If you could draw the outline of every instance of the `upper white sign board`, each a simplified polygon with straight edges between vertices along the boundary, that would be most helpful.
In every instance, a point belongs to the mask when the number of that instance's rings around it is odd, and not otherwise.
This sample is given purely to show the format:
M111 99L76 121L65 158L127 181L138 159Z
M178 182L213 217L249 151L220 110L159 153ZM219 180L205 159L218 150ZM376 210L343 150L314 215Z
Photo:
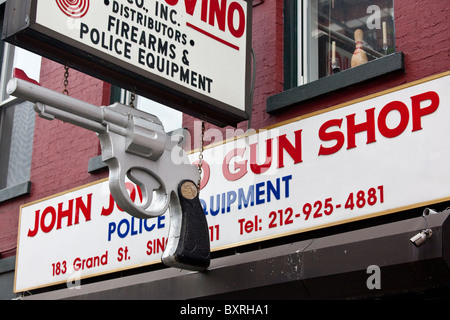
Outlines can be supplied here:
M233 124L218 118L218 114L233 118L232 122L242 121L248 117L249 95L251 1L235 0L163 0L155 1L133 0L74 0L36 0L14 1L7 5L12 17L6 21L6 40L25 47L51 58L55 56L101 78L105 77L113 82L127 82L121 84L185 112L212 118L207 120L221 124ZM28 12L31 18L26 26L17 26L15 20L27 20L20 17ZM71 55L82 58L94 64L71 61ZM192 100L201 106L190 106ZM113 69L117 74L106 74Z

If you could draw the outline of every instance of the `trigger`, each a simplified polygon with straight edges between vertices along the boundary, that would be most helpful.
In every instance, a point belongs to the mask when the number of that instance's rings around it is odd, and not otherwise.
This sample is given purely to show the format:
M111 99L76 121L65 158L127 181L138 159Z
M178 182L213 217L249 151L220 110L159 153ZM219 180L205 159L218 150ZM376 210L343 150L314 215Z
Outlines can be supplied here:
M137 168L134 168L129 171L127 175L130 180L141 188L144 192L143 197L144 208L148 208L152 202L153 198L153 191L159 189L161 185L154 177L145 171Z

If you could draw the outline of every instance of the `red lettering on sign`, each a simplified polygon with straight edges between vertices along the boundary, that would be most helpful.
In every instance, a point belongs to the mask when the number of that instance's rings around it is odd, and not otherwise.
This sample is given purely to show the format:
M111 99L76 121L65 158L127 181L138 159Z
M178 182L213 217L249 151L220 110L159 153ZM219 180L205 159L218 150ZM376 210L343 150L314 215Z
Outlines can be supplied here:
M243 161L239 162L234 162L234 172L233 174L230 170L229 165L232 159L237 156L243 157L246 149L244 148L236 148L238 149L234 149L227 153L223 162L222 167L222 171L225 178L230 181L234 181L238 180L244 176L247 172L246 169L248 160Z
M333 119L326 122L320 127L319 132L319 138L323 141L331 141L336 140L335 146L329 147L325 147L321 144L319 151L319 155L329 155L334 153L340 150L345 142L345 137L343 133L339 131L335 131L327 132L328 128L336 126L340 129L343 121L343 119Z
M199 1L195 0L184 0L184 6L186 14L193 16L198 2L201 2L200 6L200 20L214 27L223 32L227 30L236 38L240 38L244 35L246 26L246 17L242 5L235 1L228 3L228 0L203 0ZM193 24L192 21L187 23L188 26L220 42L239 50L239 48L208 32L198 25ZM180 1L176 0L165 0L166 4L173 6L177 5Z
M428 115L436 111L438 107L440 102L439 96L435 91L430 91L411 97L412 103L412 118L413 127L412 131L422 130L421 118L426 115ZM428 100L432 101L428 107L424 108L420 107L421 102Z
M134 202L136 199L136 195L139 195L139 198L142 203L143 199L142 191L138 185L135 189L135 186L135 185L129 182L126 182L125 185L127 190L130 194L130 199ZM111 194L110 196L109 203L107 208L103 207L101 212L101 216L108 216L112 213L114 209L115 201L112 196ZM117 205L116 204L117 208L121 211L124 211Z
M252 171L256 174L260 174L265 172L270 168L272 161L272 139L268 139L267 141L266 139L266 158L263 164L262 165L258 165L257 160L257 148L258 144L257 143L250 145L250 167Z
M374 112L375 108L371 108L373 109L366 110L367 121L357 124L355 122L355 114L350 114L352 115L347 116L347 132L348 136L347 137L348 141L347 145L347 149L355 148L356 146L355 139L356 141L356 134L366 131L367 133L367 144L372 143L376 141L375 136L375 117Z
M378 128L379 133L386 138L395 138L405 131L409 123L410 117L412 118L412 133L422 129L422 118L433 113L438 109L440 102L439 96L435 91L430 91L410 97L412 102L411 111L406 104L400 101L393 101L386 104L380 111L377 121L375 121L375 108L365 110L367 120L357 124L355 118L356 114L352 114L345 117L347 121L347 149L351 149L356 147L356 134L366 132L366 144L376 142L376 128ZM339 119L332 119L325 122L319 129L318 135L321 141L336 141L332 147L328 146L320 145L319 155L330 155L339 151L345 143L345 138L344 133L340 131L344 118ZM392 111L396 111L400 116L400 121L393 127L388 127L387 118ZM429 101L428 106L420 107L425 101ZM338 127L333 131L328 130L333 127Z
M279 159L278 164L278 168L284 167L284 155L283 151L285 150L291 157L294 161L294 165L295 164L302 162L302 149L301 136L302 130L296 130L295 133L295 147L292 145L285 135L283 135L278 137L278 155Z
M396 137L402 133L406 128L408 124L409 120L409 112L407 106L403 103L399 101L394 101L387 104L381 111L378 118L378 129L382 135L388 138L392 138ZM400 121L396 128L389 128L386 123L387 115L394 110L398 111L400 114Z
M56 225L56 230L60 229L64 226L68 227L79 224L79 215L81 211L85 217L85 221L91 221L91 216L92 193L86 196L88 200L84 201L82 196L75 199L70 199L67 203L67 209L64 209L64 203L58 203L57 210L52 206L49 206L44 209L41 216L40 210L35 210L35 217L34 228L28 230L28 237L33 237L38 234L39 228L43 233L48 233L52 231ZM67 223L63 225L63 218L67 219ZM75 203L75 211L74 208L74 201Z
M228 152L225 156L222 165L222 172L224 177L229 181L237 181L246 175L248 171L248 167L255 174L262 174L268 171L272 164L273 157L272 153L273 143L274 139L266 139L265 158L263 164L258 164L258 153L259 143L250 144L250 161L244 159L247 148L236 148ZM293 133L295 138L293 142L288 139L286 134L278 136L276 140L278 143L278 158L276 159L278 162L278 168L281 168L285 166L284 159L284 150L289 155L295 164L302 163L302 147L301 136L302 130L298 130ZM234 158L234 169L231 165ZM237 159L238 157L244 160Z
M229 7L228 12L228 27L230 32L234 37L238 38L242 37L245 31L245 14L241 6L236 2L232 2ZM236 29L233 22L234 20L234 16L235 12L237 12L239 17L238 21L240 21Z

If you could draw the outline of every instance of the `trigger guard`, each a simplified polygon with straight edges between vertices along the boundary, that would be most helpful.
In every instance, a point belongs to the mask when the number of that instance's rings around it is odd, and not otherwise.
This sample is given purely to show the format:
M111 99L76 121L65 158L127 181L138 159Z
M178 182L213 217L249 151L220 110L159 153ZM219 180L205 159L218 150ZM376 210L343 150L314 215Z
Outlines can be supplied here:
M111 193L118 206L129 214L140 219L145 219L154 218L162 215L167 211L169 204L169 197L166 196L162 206L156 207L147 200L154 200L146 196L147 201L144 201L144 205L140 206L135 204L131 199L125 184L125 177L129 177L132 182L136 183L140 187L142 188L142 183L135 181L135 177L130 178L128 173L133 169L126 170L110 170L110 174L109 185ZM147 192L147 188L145 186L143 192ZM158 196L162 199L161 195ZM145 209L149 208L149 210Z
M151 214L151 216L158 216L166 212L169 205L169 200L164 183L157 178L157 177L147 170L138 167L134 167L128 171L127 176L130 180L141 188L145 194L144 199L144 205L141 207L147 212Z

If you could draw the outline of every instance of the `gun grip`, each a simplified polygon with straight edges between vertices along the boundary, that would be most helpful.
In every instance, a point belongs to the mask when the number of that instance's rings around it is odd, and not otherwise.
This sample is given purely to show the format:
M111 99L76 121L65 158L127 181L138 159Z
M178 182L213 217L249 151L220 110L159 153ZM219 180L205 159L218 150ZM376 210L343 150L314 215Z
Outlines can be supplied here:
M210 264L210 243L208 226L204 212L199 199L199 195L195 183L190 180L185 180L180 182L178 189L179 198L182 214L181 225L178 243L172 257L176 260L175 265L185 269L198 270L204 270L208 268Z

